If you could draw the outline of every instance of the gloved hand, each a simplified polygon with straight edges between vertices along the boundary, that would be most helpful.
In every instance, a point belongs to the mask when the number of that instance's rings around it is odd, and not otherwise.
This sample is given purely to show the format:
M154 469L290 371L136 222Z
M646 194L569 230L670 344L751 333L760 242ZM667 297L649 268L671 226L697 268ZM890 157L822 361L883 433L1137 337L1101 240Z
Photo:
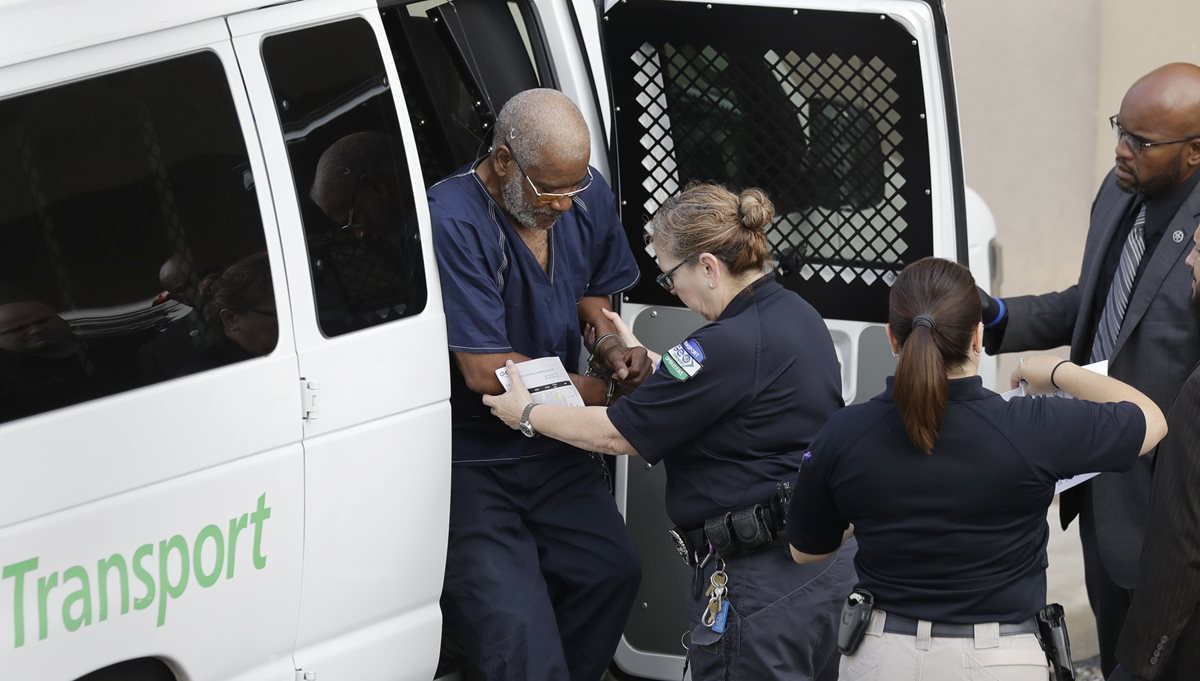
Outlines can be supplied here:
M982 318L985 327L990 327L1002 320L1006 313L1006 309L1002 300L993 297L977 285L977 289L981 304Z

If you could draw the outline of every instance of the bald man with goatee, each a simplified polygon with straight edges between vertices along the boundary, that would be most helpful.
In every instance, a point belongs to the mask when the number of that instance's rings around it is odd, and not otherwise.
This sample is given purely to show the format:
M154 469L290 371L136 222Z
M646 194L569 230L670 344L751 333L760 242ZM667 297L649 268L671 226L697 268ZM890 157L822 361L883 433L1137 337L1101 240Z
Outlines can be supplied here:
M1138 388L1168 414L1185 380L1200 357L1200 322L1188 311L1192 270L1186 262L1200 213L1200 66L1174 62L1151 71L1131 85L1110 121L1115 137L1115 163L1094 200L1078 284L1060 292L1003 299L984 298L985 339L989 352L1019 352L1071 345L1071 360L1081 365L1107 359L1109 375ZM1143 567L1142 546L1149 520L1154 455L1147 455L1125 473L1106 473L1063 494L1059 505L1063 527L1079 516L1088 597L1096 618L1103 672L1107 675L1115 669L1117 642ZM1161 660L1164 650L1146 651L1147 669L1152 656ZM1200 678L1200 669L1194 671L1183 678ZM1167 444L1175 437L1173 426Z
M431 188L428 195L443 294L452 371L451 402L453 460L449 546L442 606L448 636L488 681L597 681L604 673L615 651L640 581L640 564L606 483L606 464L585 452L549 438L537 437L526 416L521 433L508 429L482 405L482 396L504 392L495 372L507 362L557 356L588 406L608 404L618 383L635 387L652 369L644 348L627 348L604 313L610 297L636 284L639 273L619 218L615 197L599 172L589 166L590 134L582 115L569 99L555 90L537 89L516 94L500 111L491 152ZM583 324L597 329L590 351L602 377L583 375L579 366Z

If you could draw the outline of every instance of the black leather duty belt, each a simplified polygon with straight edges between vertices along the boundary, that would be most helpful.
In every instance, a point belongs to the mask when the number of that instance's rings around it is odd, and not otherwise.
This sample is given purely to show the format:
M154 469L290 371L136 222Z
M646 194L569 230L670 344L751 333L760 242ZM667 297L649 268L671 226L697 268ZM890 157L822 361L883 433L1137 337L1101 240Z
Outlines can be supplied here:
M975 624L958 624L932 623L931 637L938 638L973 638L975 634ZM917 636L918 620L886 613L885 617L884 632L902 635ZM1035 634L1039 631L1035 618L1030 618L1022 622L1013 624L1004 623L1000 624L999 636L1008 636L1026 634Z

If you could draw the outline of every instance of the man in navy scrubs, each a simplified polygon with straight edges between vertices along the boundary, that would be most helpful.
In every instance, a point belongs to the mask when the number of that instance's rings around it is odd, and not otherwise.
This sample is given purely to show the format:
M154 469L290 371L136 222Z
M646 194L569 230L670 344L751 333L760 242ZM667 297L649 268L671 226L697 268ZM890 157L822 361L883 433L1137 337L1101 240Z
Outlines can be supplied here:
M604 672L616 648L641 577L639 561L606 483L606 468L589 454L551 439L527 437L490 416L479 396L504 392L494 372L506 362L553 356L561 359L588 405L606 404L617 380L632 388L652 370L644 348L626 348L600 310L609 308L609 297L633 286L640 275L623 230L613 193L598 172L589 167L590 139L586 123L573 103L559 92L539 88L515 95L499 113L492 152L428 190L435 247L441 277L452 371L453 465L449 547L442 604L448 635L487 679L596 681ZM597 328L596 363L614 374L613 381L578 374L582 322Z

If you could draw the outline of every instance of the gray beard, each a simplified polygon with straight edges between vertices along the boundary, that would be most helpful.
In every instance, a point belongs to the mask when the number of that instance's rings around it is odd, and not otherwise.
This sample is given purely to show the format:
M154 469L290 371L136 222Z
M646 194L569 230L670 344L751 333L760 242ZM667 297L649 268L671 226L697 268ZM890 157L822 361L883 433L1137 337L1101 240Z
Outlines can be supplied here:
M541 215L556 215L552 209L540 209L531 204L525 197L522 183L523 179L515 173L508 176L501 189L506 211L521 225L529 229L542 230L549 230L553 223L544 228L538 225L537 217Z

